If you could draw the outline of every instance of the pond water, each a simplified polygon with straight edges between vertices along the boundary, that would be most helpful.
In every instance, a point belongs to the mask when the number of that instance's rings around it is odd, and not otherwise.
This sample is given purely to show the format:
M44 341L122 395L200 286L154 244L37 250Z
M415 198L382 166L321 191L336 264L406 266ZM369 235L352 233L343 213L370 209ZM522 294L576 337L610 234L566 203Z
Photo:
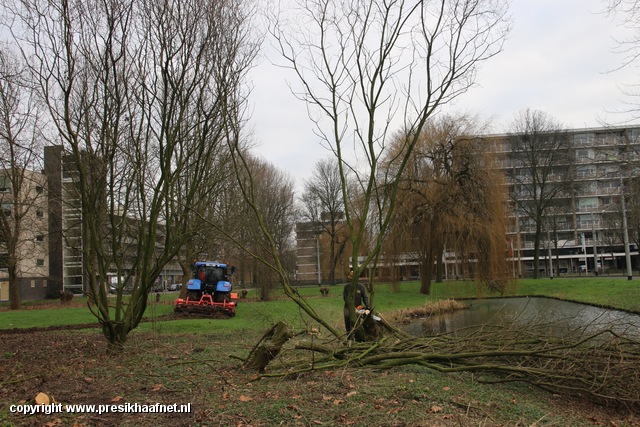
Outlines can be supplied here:
M588 305L541 297L530 297L528 298L502 298L468 301L469 308L451 313L436 315L423 319L418 319L407 326L407 331L416 335L432 335L446 333L457 333L466 328L475 327L483 325L503 325L529 327L533 325L537 327L544 326L559 332L581 331L592 332L609 327L620 333L640 338L640 316L616 310L605 309Z

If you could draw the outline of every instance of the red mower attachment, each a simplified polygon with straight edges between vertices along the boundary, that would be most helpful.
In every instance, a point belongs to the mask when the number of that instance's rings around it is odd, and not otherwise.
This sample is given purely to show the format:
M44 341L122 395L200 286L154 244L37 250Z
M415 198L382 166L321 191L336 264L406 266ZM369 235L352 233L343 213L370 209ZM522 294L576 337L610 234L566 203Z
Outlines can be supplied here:
M191 299L188 297L185 299L179 298L175 301L174 308L174 313L181 313L199 315L214 318L222 318L235 316L235 309L237 305L237 293L230 293L231 300L224 300L220 302L215 302L211 294L203 294L199 300Z

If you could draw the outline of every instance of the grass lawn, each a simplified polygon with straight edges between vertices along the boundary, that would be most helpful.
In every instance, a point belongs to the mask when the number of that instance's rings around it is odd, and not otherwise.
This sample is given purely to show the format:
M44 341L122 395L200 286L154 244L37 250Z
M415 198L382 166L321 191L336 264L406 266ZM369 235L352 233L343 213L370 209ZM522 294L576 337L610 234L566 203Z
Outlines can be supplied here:
M620 277L588 277L584 278L572 277L570 278L557 278L525 279L509 286L503 296L541 296L552 297L570 301L580 302L635 312L640 312L640 280L633 280L629 281ZM452 282L437 284L432 291L433 298L450 298L488 297L500 295L477 291L474 283Z
M510 285L503 296L544 296L620 309L640 313L640 280L629 281L623 278L589 277L585 278L524 279ZM442 299L481 298L496 297L501 295L488 292L470 281L432 283L431 296L419 294L419 282L404 282L394 285L377 285L373 301L377 311L384 312L420 306L427 302ZM86 298L80 297L73 300L71 306L62 308L57 300L48 301L25 302L24 309L14 311L8 310L6 302L0 305L0 329L42 327L96 323L95 319L86 307ZM286 320L294 324L301 321L300 310L295 304L284 297L280 290L275 290L272 301L264 302L258 301L254 290L249 292L247 301L241 301L237 309L237 316L224 322L226 328L233 330L264 328L278 320ZM172 332L182 330L193 322L186 320L162 322L162 316L172 313L172 305L177 293L162 294L160 304L150 303L145 314L150 324L141 326L141 330L153 329L162 332ZM338 325L342 320L342 285L330 286L329 297L321 297L317 287L300 287L298 292L311 299L312 306L327 319L337 319Z

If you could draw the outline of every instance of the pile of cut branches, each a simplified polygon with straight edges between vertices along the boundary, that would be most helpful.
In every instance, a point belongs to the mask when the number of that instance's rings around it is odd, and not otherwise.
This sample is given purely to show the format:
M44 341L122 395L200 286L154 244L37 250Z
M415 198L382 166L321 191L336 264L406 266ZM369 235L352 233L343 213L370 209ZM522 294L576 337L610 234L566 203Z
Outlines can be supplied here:
M448 334L426 337L411 336L399 330L389 333L376 342L357 343L347 346L337 340L323 341L317 339L297 342L295 349L308 352L310 357L288 362L286 358L278 358L270 364L268 376L296 375L313 370L334 369L342 367L364 367L384 369L413 364L443 372L473 372L480 375L478 380L489 383L523 381L555 393L584 398L597 403L622 404L635 411L640 411L640 342L637 328L633 334L619 332L619 325L596 330L589 328L567 331L561 334L552 331L554 325L541 323L525 327L512 323L479 326Z

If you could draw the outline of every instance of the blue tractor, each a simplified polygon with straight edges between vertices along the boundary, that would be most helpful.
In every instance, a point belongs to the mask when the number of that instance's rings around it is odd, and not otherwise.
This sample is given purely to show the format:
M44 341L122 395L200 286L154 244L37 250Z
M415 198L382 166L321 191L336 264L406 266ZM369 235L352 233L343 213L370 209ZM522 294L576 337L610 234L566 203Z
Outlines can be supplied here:
M237 305L237 294L232 292L232 286L230 279L235 271L235 267L230 267L225 263L206 261L194 262L192 266L193 277L186 283L186 299L178 298L175 303L174 311L178 313L187 313L202 314L214 316L220 314L232 317L235 315L235 308Z

